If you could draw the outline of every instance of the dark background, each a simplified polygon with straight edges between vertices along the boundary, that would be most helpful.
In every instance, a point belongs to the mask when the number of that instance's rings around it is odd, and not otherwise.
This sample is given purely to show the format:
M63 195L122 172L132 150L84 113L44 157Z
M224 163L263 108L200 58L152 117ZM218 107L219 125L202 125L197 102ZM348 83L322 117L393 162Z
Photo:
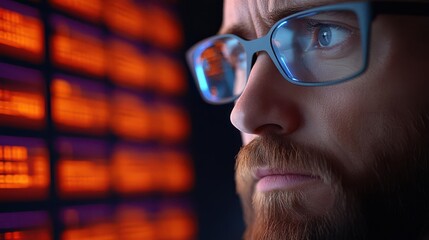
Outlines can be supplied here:
M195 204L198 216L199 232L198 240L230 240L241 239L244 227L239 199L235 192L234 171L235 157L241 145L240 134L231 124L229 118L233 104L217 106L207 104L200 98L193 79L189 76L189 87L188 100L192 124L192 134L190 145L196 170ZM221 24L223 0L185 0L180 3L185 39L185 50L200 40L216 34Z

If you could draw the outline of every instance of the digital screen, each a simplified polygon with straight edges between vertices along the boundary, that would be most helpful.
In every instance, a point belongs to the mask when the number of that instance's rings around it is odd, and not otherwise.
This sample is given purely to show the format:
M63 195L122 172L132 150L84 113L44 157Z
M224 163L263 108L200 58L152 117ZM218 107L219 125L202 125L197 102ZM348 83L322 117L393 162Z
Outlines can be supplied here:
M106 56L101 30L91 26L80 23L59 15L55 15L50 18L54 29L54 33L51 40L52 44L51 50L52 52L52 59L55 65L61 68L76 71L83 71L84 73L99 77L104 77L106 70Z
M7 56L12 58L16 58L33 61L34 62L41 62L43 57L44 49L43 41L44 41L44 29L41 21L39 12L37 10L27 6L19 4L9 0L2 0L0 3L0 56Z
M155 125L154 110L153 106L141 96L130 91L117 90L113 93L112 100L113 111L111 116L112 122L112 126L113 132L124 139L135 140L144 140L153 139L155 131L154 126Z
M153 77L155 84L156 88L161 92L165 93L169 95L179 95L184 94L187 87L186 82L184 66L177 60L173 59L170 57L163 56L159 54L160 55L153 55L152 58L154 63L153 68Z
M59 159L57 167L57 178L60 196L64 198L80 198L106 196L110 189L110 177L109 168L107 160L107 146L105 142L101 141L87 139L67 138L61 138L57 140L57 150L59 153Z
M132 194L152 192L156 191L158 186L157 181L157 171L160 166L160 156L155 149L147 146L134 144L120 143L115 147L112 158L112 181L115 191L121 194Z
M100 22L102 17L103 11L102 13L103 8L102 7L103 1L101 0L93 0L89 1L85 0L50 0L51 3L56 7L64 10L71 14L84 17L86 19L96 22Z
M33 212L22 212L4 213L0 213L0 239L5 240L49 240L53 239L51 233L51 226L47 212L37 211Z
M38 71L26 68L0 63L0 124L6 126L29 128L42 128L45 124L45 108L44 87L41 73Z
M190 133L190 121L187 112L183 108L171 104L163 103L159 103L157 107L157 113L158 119L157 117L158 126L159 132L158 130L158 135L163 141L172 142L178 142L182 141L186 139Z
M107 205L90 205L74 207L70 207L62 210L62 219L65 230L61 236L61 240L90 239L88 240L109 239L134 240L149 239L172 240L189 240L194 239L197 227L195 221L195 217L192 213L189 207L174 203L151 203L124 203L114 207Z
M107 132L109 125L109 105L106 87L100 83L88 81L82 79L60 75L55 75L51 85L52 103L52 116L55 123L59 129L66 131L79 131L87 133L103 134Z
M26 138L10 137L0 136L0 201L13 200L21 200L26 201L43 199L47 198L50 182L49 172L50 172L49 162L47 149L45 144L41 139Z
M113 81L119 85L132 87L136 87L142 89L147 88L151 86L151 78L150 73L153 71L151 65L152 60L140 49L136 46L128 42L122 40L116 39L111 39L108 44L109 52L109 64L108 72Z
M136 240L147 239L170 240L191 240L197 238L198 227L193 204L190 199L195 183L195 173L192 159L187 145L191 130L188 110L184 101L187 88L186 72L181 59L183 39L182 25L176 14L176 3L168 0L45 0L0 0L0 239L15 240Z

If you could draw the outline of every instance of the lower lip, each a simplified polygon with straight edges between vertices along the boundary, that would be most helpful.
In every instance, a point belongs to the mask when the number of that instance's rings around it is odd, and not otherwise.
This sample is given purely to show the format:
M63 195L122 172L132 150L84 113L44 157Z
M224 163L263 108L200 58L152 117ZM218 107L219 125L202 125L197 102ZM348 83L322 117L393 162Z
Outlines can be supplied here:
M265 192L275 190L290 190L302 187L307 184L311 182L318 181L319 178L307 175L301 175L287 174L285 175L270 175L263 177L257 182L256 187L256 191L261 192Z

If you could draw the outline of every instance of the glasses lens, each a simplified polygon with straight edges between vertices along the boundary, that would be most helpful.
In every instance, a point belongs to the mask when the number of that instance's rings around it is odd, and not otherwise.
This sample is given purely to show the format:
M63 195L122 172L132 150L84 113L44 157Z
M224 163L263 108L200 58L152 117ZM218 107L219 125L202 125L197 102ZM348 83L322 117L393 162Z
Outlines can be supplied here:
M277 59L288 77L294 81L306 83L314 83L339 81L351 78L361 72L364 66L360 29L358 19L355 13L351 11L327 11L323 12L318 12L302 15L285 21L278 25L273 34L271 43Z
M242 45L238 39L232 36L224 36L209 40L200 44L195 51L193 59L198 85L204 98L208 101L214 103L222 103L230 101L240 95L244 88L246 81L246 59L247 59L245 51Z

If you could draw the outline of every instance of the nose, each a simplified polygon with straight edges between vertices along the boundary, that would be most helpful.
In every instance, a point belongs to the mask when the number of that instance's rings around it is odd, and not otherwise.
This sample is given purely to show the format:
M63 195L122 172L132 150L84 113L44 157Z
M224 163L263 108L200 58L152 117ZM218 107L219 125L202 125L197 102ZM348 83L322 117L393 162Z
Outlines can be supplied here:
M252 68L246 87L242 94L236 102L230 117L232 124L246 136L247 134L258 135L270 134L283 135L291 134L298 129L301 122L301 115L299 110L297 92L293 92L301 87L292 84L283 78L269 57L267 53L263 53L258 56Z

